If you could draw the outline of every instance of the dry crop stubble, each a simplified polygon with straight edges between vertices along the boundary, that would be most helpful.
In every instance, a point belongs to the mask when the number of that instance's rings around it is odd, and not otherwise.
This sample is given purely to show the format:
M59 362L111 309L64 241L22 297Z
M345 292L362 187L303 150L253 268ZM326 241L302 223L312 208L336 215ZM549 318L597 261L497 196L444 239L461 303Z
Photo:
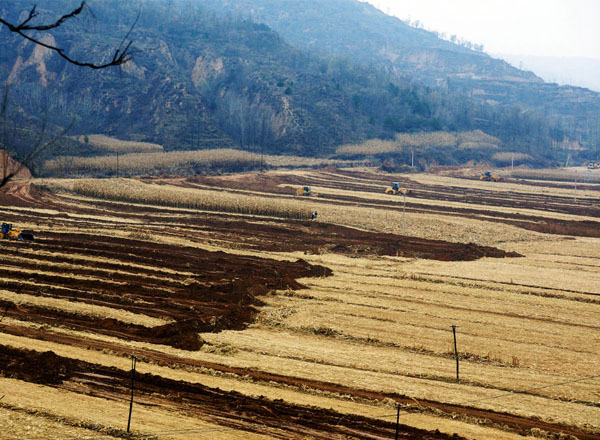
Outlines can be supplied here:
M215 439L239 439L240 435L251 440L282 438L285 434L271 427L272 435L226 430L221 426L200 421L197 417L187 417L178 412L148 408L140 413L136 406L134 432L174 432L185 431L180 434L162 435L152 438L169 439L189 439L196 429L196 435L203 433ZM15 400L27 404L31 395L40 395L35 402L36 408L63 422L57 426L62 436L54 437L56 424L47 424L45 420L38 416L33 418L40 431L47 430L48 437L63 440L69 431L65 423L70 417L77 424L76 416L86 416L81 411L81 401L79 395L32 384L21 386L15 381L1 379L0 384L4 390L10 391ZM223 390L234 390L242 392L247 395L264 396L274 399L282 399L300 405L316 406L324 408L334 408L342 414L358 414L390 421L393 417L382 417L382 413L390 413L390 409L331 398L269 387L219 377L218 382ZM441 419L432 415L410 413L402 415L401 422L421 429L432 430L438 429L446 433L462 432L470 438L486 438L492 440L514 440L530 438L491 428L472 425L456 420ZM117 404L103 399L85 398L84 402L87 410L99 414L99 418L109 427L123 427L123 416L127 410L122 404ZM112 438L91 430L87 437L109 440ZM64 401L64 411L57 411L54 405L56 401ZM75 438L87 438L82 430L78 430ZM1 428L11 421L0 419ZM25 437L13 437L20 440ZM11 417L15 415L10 411Z
M468 179L431 174L419 173L419 174L410 174L409 179L424 185L441 185L450 188L464 188L482 190L488 191L494 193L510 193L538 195L544 195L573 198L575 188L567 188L539 186L532 182L522 181L518 183L510 182L487 182L476 179ZM591 189L592 185L580 184L577 190L577 197L587 199L598 199L600 192L596 189Z
M334 337L353 337L359 340L377 340L397 344L399 340L418 341L421 346L447 356L451 346L447 324L456 320L467 323L464 332L460 333L461 349L478 356L485 363L488 358L493 365L495 358L501 358L505 365L520 363L531 376L514 384L515 378L510 374L515 368L504 368L506 375L481 375L480 368L474 363L471 374L482 383L500 381L500 387L517 386L519 390L527 389L533 380L548 385L588 374L598 362L598 347L590 346L590 330L587 326L588 321L597 322L598 307L590 304L551 298L525 296L525 305L520 301L527 292L512 293L501 290L492 290L489 295L500 305L504 305L502 312L490 317L489 309L496 310L493 302L486 309L487 292L475 284L471 289L455 287L456 303L468 307L459 313L443 303L450 301L447 292L444 299L437 299L444 289L444 283L419 282L406 277L413 290L407 290L399 279L390 279L386 285L379 269L371 280L363 274L363 285L359 287L358 275L352 275L347 279L340 279L341 266L327 261L327 255L321 255L318 261L331 267L336 275L331 279L303 280L310 288L310 292L291 296L284 294L268 301L272 307L288 310L275 326L297 331L312 328L318 330L327 328ZM551 388L548 395L558 398L578 399L592 401L596 400L595 383L591 381L578 384ZM399 315L380 313L371 323L368 318L374 316L372 307L379 304L393 307L394 288L397 293ZM555 321L541 324L534 318L544 319L553 315ZM407 295L417 297L416 305L404 299ZM560 320L564 314L565 322L575 323L575 331ZM498 336L498 328L506 329L505 336ZM446 263L433 262L434 266L443 267ZM378 290L383 290L381 299L377 297ZM362 265L376 266L376 261ZM344 301L355 302L348 307ZM307 302L303 295L311 295ZM361 312L359 307L365 307L366 311ZM494 286L483 278L485 284ZM503 299L508 299L508 304L503 304ZM400 322L394 326L388 322ZM444 336L447 341L439 343ZM332 295L334 300L327 304ZM590 329L597 334L598 329Z
M106 434L102 434L94 430L75 426L78 422L65 423L65 418L47 413L42 413L17 407L12 405L0 403L0 429L4 440L18 440L33 439L54 440L77 439L112 440L117 440L118 438Z
M133 141L126 141L103 135L88 135L86 136L78 136L76 139L81 142L87 142L98 149L110 152L129 153L155 152L159 151L163 151L163 146L154 143Z
M509 241L521 241L552 240L557 238L542 234L524 230L515 226L491 223L486 221L464 218L459 218L445 215L425 214L412 212L408 206L406 216L405 235L415 237L454 242L496 246ZM319 213L320 220L330 223L340 224L367 230L402 235L403 215L400 206L397 210L381 209L374 207L363 207L327 205L316 202L315 206Z
M436 199L438 192L429 190L430 198L424 197L426 191L420 191L419 198L408 196L406 198L406 204L409 210L414 203L420 205L420 210L423 205L435 209L453 208L466 210L474 208L485 215L487 213L490 217L497 213L508 214L515 214L546 217L554 219L573 220L577 220L581 221L586 220L598 220L594 217L559 213L554 212L550 213L540 210L523 208L497 207L486 205L479 205L472 203L461 202ZM404 197L392 196L383 193L383 189L377 193L343 189L314 186L311 188L321 196L320 200L327 201L327 196L341 196L350 197L363 200L367 203L371 202L373 207L378 207L377 202L396 202L394 207L390 208L396 210L401 210L404 202ZM295 187L292 185L279 185L283 187ZM506 199L511 200L510 195L506 195ZM386 207L379 205L382 210ZM570 206L567 202L564 206Z
M311 212L309 208L290 201L276 200L270 198L228 193L221 191L202 190L151 184L146 184L132 179L111 179L107 180L97 179L83 179L74 183L73 191L82 195L118 201L126 201L175 207L190 208L218 212L229 212L252 215L260 215L299 219L310 219Z
M125 323L142 325L148 327L152 327L167 324L172 321L164 319L155 318L140 314L133 313L122 309L97 305L88 304L81 302L76 302L66 299L59 299L42 297L8 291L2 289L0 292L0 299L11 302L17 305L23 304L39 306L45 308L75 313L82 316L96 317L113 319ZM94 298L91 294L89 298Z
M271 399L283 399L294 404L331 408L345 414L359 414L370 417L379 418L390 412L389 408L358 403L335 396L328 397L317 390L306 389L298 390L292 388L279 386L272 382L265 384L249 382L246 378L224 375L216 375L207 370L198 374L192 370L162 367L151 364L138 363L140 373L149 373L176 380L183 380L219 388L225 391L235 391L254 396L265 396ZM458 432L471 433L474 439L483 436L487 438L516 438L516 436L490 428L479 427L456 421L450 421L433 416L414 414L414 417L404 419L403 423L429 430L439 429L449 433ZM103 353L84 350L80 353L79 349L59 344L38 341L34 341L29 347L42 351L51 350L60 355L89 361L103 365L112 366L126 370L130 359ZM109 426L122 426L122 415L119 411L115 414L115 407L111 402L98 399L90 406L95 411L105 411L105 416L101 419ZM44 393L36 403L37 407L52 409L52 396L45 400L45 395L61 394L61 399L65 399L66 408L81 401L75 395L71 398L60 391L54 392L44 388ZM29 340L6 335L7 342L12 346L26 347ZM161 413L150 415L156 418L156 423L164 423ZM140 343L131 343L132 346L139 347L148 346L153 349L158 347ZM146 424L137 424L138 429L153 430ZM114 340L114 338L89 335L95 339ZM190 426L186 419L178 418L182 426ZM168 352L183 354L183 352L164 347ZM229 438L239 438L239 432L233 432ZM78 332L58 330L72 335ZM79 415L76 411L69 414ZM19 398L18 392L14 397ZM392 418L387 416L388 422Z
M356 162L349 161L291 156L263 155L246 151L230 149L218 149L191 151L174 151L166 152L150 147L145 150L136 143L125 143L126 147L112 147L106 151L125 153L118 156L118 168L121 173L133 175L148 173L170 172L174 173L189 172L188 168L221 168L226 169L259 168L262 159L264 167L313 167L336 166L353 166ZM64 171L80 173L86 175L97 173L114 173L117 169L117 156L78 157L66 156L44 162L44 171L52 173L59 173Z
M300 280L310 288L291 293L283 292L265 299L273 313L273 328L265 326L268 320L246 331L203 335L212 345L194 354L166 347L81 334L85 338L109 340L132 347L150 348L188 358L288 375L331 381L362 389L393 391L411 396L463 402L481 398L491 399L472 405L540 417L545 420L566 421L582 426L587 423L597 429L598 408L574 402L579 400L597 403L597 382L586 381L531 392L545 397L517 393L500 399L494 399L506 389L521 391L529 389L532 382L544 386L587 375L599 361L597 330L585 326L597 321L598 304L575 301L582 293L562 291L598 283L595 274L596 239L517 242L522 237L513 228L450 218L464 234L480 234L478 228L507 240L503 245L508 251L518 244L526 259L482 260L470 263L451 263L389 258L352 258L329 254L303 256L306 260L333 268L333 278ZM242 379L222 378L170 368L152 370L164 375L243 389L247 392L341 408L361 414L372 411L339 398L315 396L270 385L249 383ZM399 217L375 208L375 220L350 218L356 214L367 214L367 210L334 206L326 201L319 201L319 216L339 210L341 221L364 222L375 230L386 226L387 215L398 223ZM461 367L466 383L459 385L451 383L453 368L450 323L464 322L459 330L459 351L479 356L461 360ZM238 253L292 259L302 255L246 251ZM493 438L483 427L473 438ZM77 350L89 356L88 350L61 348L76 357ZM560 262L545 256L556 252L563 255ZM128 359L118 358L122 369L128 369ZM544 239L543 234L532 234L527 240ZM469 432L464 424L450 432ZM437 417L437 425L446 427L445 420ZM408 424L424 415L416 414L414 418L407 417ZM173 208L173 213L189 212L182 208ZM507 330L499 334L493 333L493 328ZM228 350L211 350L222 345ZM112 355L105 362L117 362ZM55 346L39 344L40 349ZM589 252L584 259L578 253ZM572 334L565 328L577 328Z
M104 439L103 430L113 429L121 432L120 438L123 438L126 425L129 403L125 397L120 401L110 400L100 397L85 396L78 392L52 388L10 379L0 379L0 385L7 393L3 403L18 407L24 407L53 415L57 419L69 423L93 426L99 431L88 436L94 439ZM201 420L196 417L168 409L162 409L152 405L138 405L132 418L132 434L142 438L151 437L153 432L170 432L174 434L160 435L160 439L190 439L190 432L197 431L197 434L209 434L210 438L226 440L238 438L241 432L225 428L218 424ZM244 432L244 438L255 440L266 440L278 437ZM64 439L68 437L53 435L57 439Z

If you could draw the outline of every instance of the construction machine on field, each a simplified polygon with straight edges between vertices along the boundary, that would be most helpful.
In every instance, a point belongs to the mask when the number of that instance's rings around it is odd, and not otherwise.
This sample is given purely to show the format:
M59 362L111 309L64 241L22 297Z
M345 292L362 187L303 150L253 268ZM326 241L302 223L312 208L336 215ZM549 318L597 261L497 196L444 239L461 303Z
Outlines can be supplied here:
M305 186L301 188L297 188L296 195L301 196L309 196L313 195L312 191L310 186Z
M401 195L399 194L405 195L410 194L411 191L405 188L401 187L399 182L394 182L393 181L392 186L386 188L384 192L386 194L397 195Z
M34 237L32 233L25 232L18 230L14 230L12 224L2 222L0 232L0 238L21 241L34 241Z
M500 179L500 177L496 174L491 173L490 171L487 171L480 175L480 180L483 181L498 182Z

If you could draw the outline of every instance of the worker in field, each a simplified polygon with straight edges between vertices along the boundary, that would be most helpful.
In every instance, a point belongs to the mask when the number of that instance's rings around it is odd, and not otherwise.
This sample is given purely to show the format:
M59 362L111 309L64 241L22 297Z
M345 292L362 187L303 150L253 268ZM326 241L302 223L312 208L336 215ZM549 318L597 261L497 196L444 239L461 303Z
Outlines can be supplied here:
M316 220L317 218L318 213L319 212L315 211L311 213L311 220Z

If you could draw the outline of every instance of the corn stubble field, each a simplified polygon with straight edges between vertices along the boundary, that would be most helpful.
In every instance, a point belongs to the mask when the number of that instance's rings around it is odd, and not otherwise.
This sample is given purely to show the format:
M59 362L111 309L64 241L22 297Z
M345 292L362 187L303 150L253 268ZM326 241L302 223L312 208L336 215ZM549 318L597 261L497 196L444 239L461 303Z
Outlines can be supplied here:
M0 424L3 439L73 438L222 439L394 439L398 413L401 439L435 439L600 438L600 229L599 186L581 183L575 200L570 184L508 178L499 183L432 174L388 175L373 169L328 168L211 177L19 181L0 192L2 219L35 233L35 243L2 242L0 282L1 331ZM138 357L130 435L126 433L131 381L131 355ZM407 198L405 218L402 197L382 194L392 180L414 191ZM451 324L456 325L461 377L457 382ZM311 185L318 197L294 197L296 186ZM319 213L316 221L307 220L313 210Z

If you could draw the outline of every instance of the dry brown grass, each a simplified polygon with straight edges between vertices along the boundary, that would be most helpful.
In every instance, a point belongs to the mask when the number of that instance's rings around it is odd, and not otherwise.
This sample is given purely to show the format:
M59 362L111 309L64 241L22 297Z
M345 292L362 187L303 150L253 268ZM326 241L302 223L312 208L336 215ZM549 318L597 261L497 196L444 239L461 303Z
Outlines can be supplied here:
M210 167L220 167L247 166L259 164L260 156L256 154L232 149L216 149L214 150L188 151L180 151L157 153L124 154L119 156L119 170L124 173L146 173L151 171L166 172L183 167L203 166ZM116 156L100 156L88 158L78 157L70 158L70 170L81 173L104 172L112 172L116 170L117 160ZM44 165L45 170L52 172L60 171L65 159L48 160Z
M211 150L189 151L152 152L123 154L119 156L119 172L128 175L135 175L151 173L160 173L181 174L197 168L236 170L260 167L261 154L232 149L212 149ZM115 173L117 168L117 156L78 157L62 156L45 162L44 171L52 173L64 172L81 174L106 173ZM313 167L336 166L354 166L354 162L321 158L315 158L292 156L264 155L262 159L265 166L270 167Z
M570 169L530 169L526 170L522 169L515 169L510 172L511 176L518 178L536 180L561 181L569 182L592 183L600 183L600 173L596 171L583 169L579 171Z
M467 132L445 132L441 131L435 132L403 133L396 134L395 140L391 141L376 139L369 140L361 144L355 144L342 146L337 149L336 153L342 155L369 155L385 153L399 152L407 148L411 149L415 148L419 149L433 147L442 148L460 146L460 148L496 148L500 144L500 140L479 130Z
M229 212L243 214L270 216L297 219L310 219L312 210L305 204L292 201L263 197L229 193L220 191L202 190L161 185L147 184L131 179L81 179L76 181L73 186L73 191L78 194L104 199L120 201L188 208L218 212Z
M503 164L509 164L513 163L518 164L533 158L529 155L524 153L514 152L500 152L496 153L492 156L492 160L499 162Z
M157 144L145 142L127 141L121 140L103 135L88 135L87 138L89 144L100 150L115 153L146 153L163 151L163 147ZM85 142L85 136L79 136L75 138L80 142Z

